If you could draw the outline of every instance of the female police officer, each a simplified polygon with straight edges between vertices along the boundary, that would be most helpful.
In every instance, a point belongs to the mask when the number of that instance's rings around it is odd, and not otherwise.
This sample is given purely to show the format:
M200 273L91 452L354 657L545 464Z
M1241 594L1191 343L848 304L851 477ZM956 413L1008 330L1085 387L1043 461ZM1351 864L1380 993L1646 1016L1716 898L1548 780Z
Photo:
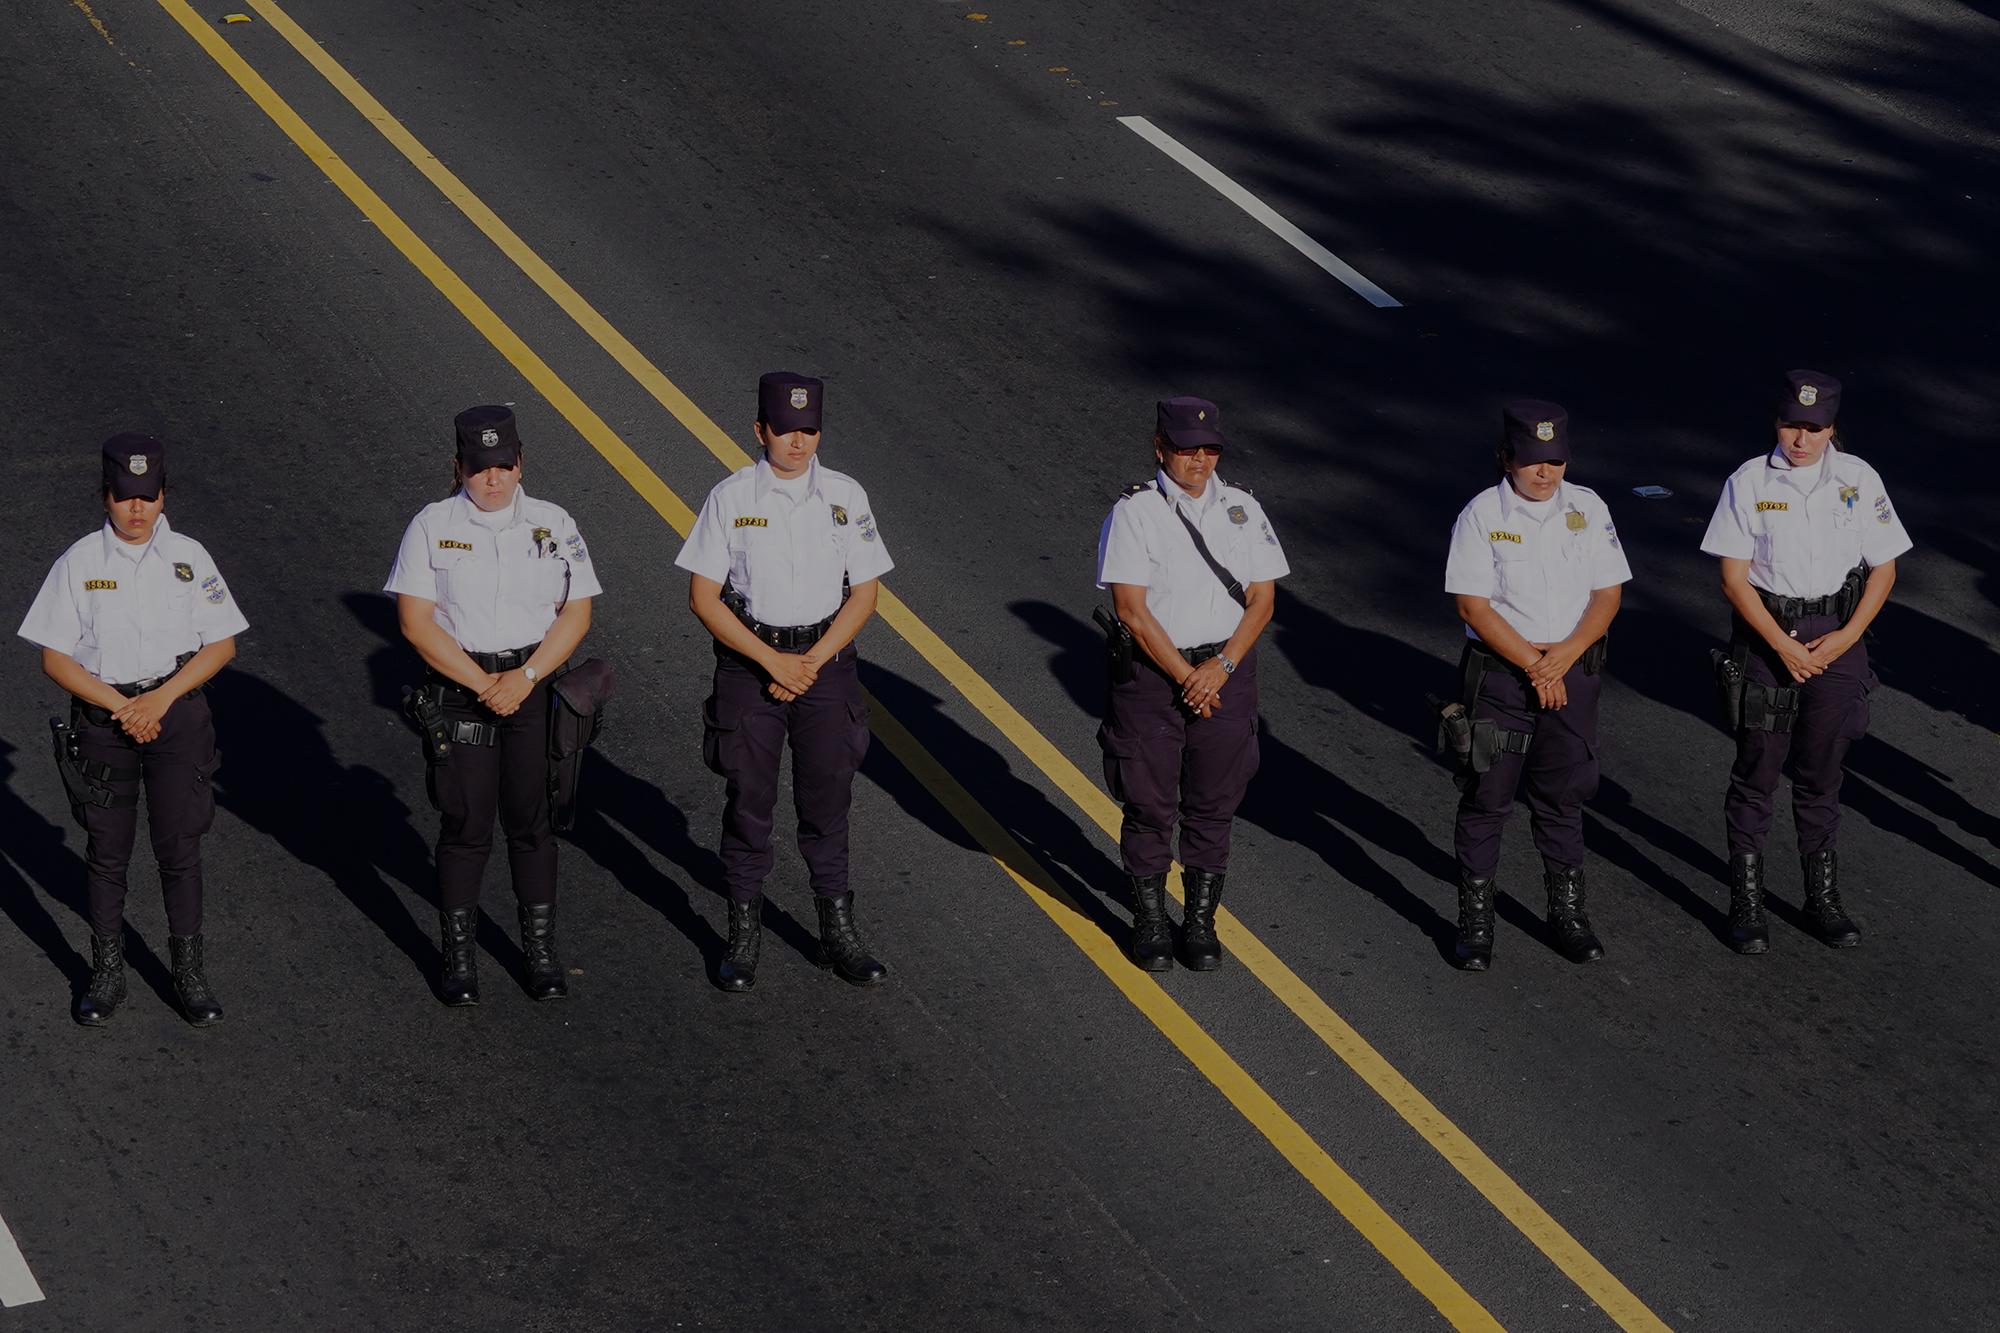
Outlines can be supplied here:
M87 832L88 900L92 932L92 974L73 1011L77 1023L106 1024L127 995L123 963L123 906L141 788L149 808L151 841L162 880L169 925L170 965L177 999L188 1022L204 1027L223 1018L203 971L201 838L214 819L213 775L219 763L211 714L200 688L235 655L234 637L248 626L203 545L171 529L165 516L164 446L150 435L120 434L102 445L102 502L108 521L70 547L51 570L18 633L42 648L43 671L74 697L68 730L58 729L58 759L76 818Z
M713 487L675 564L690 572L690 608L714 639L713 693L705 705L704 760L727 784L720 853L729 897L729 940L716 983L735 993L752 988L760 950L762 885L774 862L770 842L781 752L790 738L799 846L810 876L821 936L820 963L854 985L877 985L887 974L856 930L848 878L849 812L852 781L869 743L853 641L875 608L878 579L892 567L864 491L853 478L819 464L824 386L818 379L779 370L760 377L755 433L765 456Z
M1582 804L1598 787L1597 723L1604 638L1631 574L1606 505L1595 492L1565 479L1571 456L1566 412L1554 403L1522 399L1504 407L1498 484L1478 494L1459 514L1452 532L1445 582L1468 633L1462 661L1463 704L1473 717L1470 767L1462 773L1454 844L1460 873L1458 959L1465 970L1485 970L1493 950L1494 888L1502 831L1524 772L1533 838L1544 862L1549 922L1559 949L1571 962L1592 962L1604 953L1586 917Z
M568 513L521 490L522 448L513 411L503 406L477 406L457 415L453 494L421 510L408 526L385 589L398 597L400 627L430 670L414 708L427 732L430 794L441 815L436 852L443 962L438 995L449 1006L477 1004L476 937L479 891L496 813L506 834L531 996L542 1001L568 994L554 939L557 861L549 798L548 677L568 660L589 629L592 599L602 591L584 542Z
M1135 642L1134 669L1114 674L1100 738L1109 790L1124 804L1119 849L1136 901L1132 958L1150 972L1170 969L1174 945L1164 894L1172 831L1178 813L1185 896L1181 959L1192 970L1212 970L1222 959L1214 921L1226 872L1233 816L1258 765L1256 642L1272 616L1275 580L1290 570L1264 511L1248 491L1214 475L1226 443L1213 402L1179 396L1156 403L1153 480L1132 485L1112 508L1101 531L1096 583L1112 592L1116 617Z
M1862 636L1886 602L1895 580L1895 559L1913 547L1874 468L1840 448L1835 429L1841 393L1840 381L1815 371L1789 371L1778 407L1775 448L1740 465L1726 483L1701 547L1720 559L1723 591L1734 613L1730 651L1717 661L1737 733L1737 753L1724 805L1731 875L1730 944L1741 954L1767 950L1762 856L1779 776L1789 756L1793 770L1793 815L1805 879L1808 926L1829 947L1853 946L1861 935L1842 907L1836 881L1836 848L1843 755L1868 728L1868 694L1876 684Z

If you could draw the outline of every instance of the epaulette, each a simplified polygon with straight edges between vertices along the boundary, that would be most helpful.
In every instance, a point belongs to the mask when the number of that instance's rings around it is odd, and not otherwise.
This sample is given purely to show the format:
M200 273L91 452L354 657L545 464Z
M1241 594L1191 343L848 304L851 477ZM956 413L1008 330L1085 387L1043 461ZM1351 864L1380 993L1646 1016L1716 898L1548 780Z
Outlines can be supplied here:
M1127 498L1153 488L1154 484L1152 481L1141 481L1132 483L1125 487L1121 494L1120 498Z

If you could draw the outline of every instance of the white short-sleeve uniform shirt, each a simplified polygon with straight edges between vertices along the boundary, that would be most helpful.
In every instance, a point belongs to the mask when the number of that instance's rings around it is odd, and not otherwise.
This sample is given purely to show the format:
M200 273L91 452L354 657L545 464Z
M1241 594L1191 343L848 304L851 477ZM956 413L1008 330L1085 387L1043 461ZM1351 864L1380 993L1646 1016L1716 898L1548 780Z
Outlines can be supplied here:
M1534 503L1521 497L1506 478L1469 501L1453 524L1444 586L1448 594L1484 597L1510 626L1532 643L1559 643L1578 627L1593 591L1620 585L1633 577L1607 506L1594 490L1564 480L1549 500ZM1467 636L1478 637L1468 625Z
M1758 588L1781 597L1816 598L1836 592L1856 565L1882 566L1912 549L1913 542L1899 519L1878 473L1862 459L1829 446L1816 465L1795 469L1779 450L1746 461L1728 478L1700 547L1706 555L1749 560L1748 580Z
M587 547L573 520L562 508L517 489L508 508L491 513L480 510L463 491L424 507L408 525L384 591L435 602L434 620L467 651L497 653L534 645L543 638L564 602L597 597L603 590Z
M681 569L727 585L745 598L751 618L764 625L783 627L813 626L837 613L843 601L843 582L856 585L880 578L894 568L865 491L851 476L821 465L815 456L801 478L779 479L765 459L739 470L712 488L675 563Z
M1200 497L1190 496L1161 468L1149 487L1120 498L1101 528L1096 577L1100 589L1119 584L1146 588L1146 607L1179 649L1227 641L1245 614L1203 558L1177 514L1185 514L1200 532L1212 556L1242 585L1275 580L1289 574L1289 565L1264 510L1251 493L1212 474Z
M110 684L129 684L170 675L179 657L242 632L248 625L212 559L200 543L173 530L162 513L150 541L137 545L120 540L109 523L73 544L53 566L17 633L26 640L72 657L89 672Z

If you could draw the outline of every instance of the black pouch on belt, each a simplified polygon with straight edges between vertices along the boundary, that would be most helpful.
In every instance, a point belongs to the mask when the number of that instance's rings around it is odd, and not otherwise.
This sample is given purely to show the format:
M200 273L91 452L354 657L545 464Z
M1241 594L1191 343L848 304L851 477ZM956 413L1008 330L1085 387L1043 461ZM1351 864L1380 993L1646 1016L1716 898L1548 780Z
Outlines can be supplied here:
M1726 727L1733 734L1741 728L1745 677L1742 657L1732 645L1731 650L1711 649L1710 656L1717 689L1717 697Z
M603 729L605 706L615 691L615 672L610 664L600 659L589 659L555 673L549 680L551 696L548 713L549 790L552 825L557 832L568 832L574 825L584 753Z

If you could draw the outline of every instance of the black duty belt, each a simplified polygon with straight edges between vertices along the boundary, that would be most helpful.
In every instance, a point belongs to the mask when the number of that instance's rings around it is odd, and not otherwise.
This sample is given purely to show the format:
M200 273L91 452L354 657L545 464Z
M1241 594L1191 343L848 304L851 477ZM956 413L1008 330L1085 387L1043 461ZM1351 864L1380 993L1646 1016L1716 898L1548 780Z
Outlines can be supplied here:
M832 615L814 624L797 626L775 626L756 621L736 608L732 607L741 623L762 642L782 652L799 653L811 648L828 632L836 616Z
M1756 590L1762 603L1773 617L1789 628L1804 619L1817 616L1833 616L1845 620L1851 615L1852 607L1844 586L1841 591L1813 598L1782 597L1760 588Z
M133 698L151 691L157 688L176 674L196 655L192 652L179 655L172 670L162 675L137 681L120 684L112 684L111 687L124 697Z
M493 653L484 653L467 650L468 657L483 670L495 673L524 667L541 644L537 643L520 648Z
M1220 656L1227 645L1226 640L1187 648L1179 650L1190 666L1197 666L1209 660Z
M1764 607L1788 631L1793 630L1802 619L1818 616L1833 616L1844 624L1858 607L1870 570L1865 562L1848 571L1840 588L1829 594L1811 598L1784 597L1752 585Z

